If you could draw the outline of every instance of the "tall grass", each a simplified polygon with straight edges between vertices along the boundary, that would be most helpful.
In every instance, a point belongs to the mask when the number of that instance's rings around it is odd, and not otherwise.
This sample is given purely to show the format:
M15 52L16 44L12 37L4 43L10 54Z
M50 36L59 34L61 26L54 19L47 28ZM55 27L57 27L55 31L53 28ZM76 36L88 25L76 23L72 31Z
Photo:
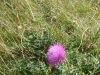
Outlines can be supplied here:
M0 0L0 75L78 75L99 75L100 73L100 20L100 1L98 0L48 0ZM65 62L55 68L50 68L46 60L46 53L50 45L55 44L53 43L59 42L63 44L66 49L68 64ZM82 60L85 56L87 59L87 61Z

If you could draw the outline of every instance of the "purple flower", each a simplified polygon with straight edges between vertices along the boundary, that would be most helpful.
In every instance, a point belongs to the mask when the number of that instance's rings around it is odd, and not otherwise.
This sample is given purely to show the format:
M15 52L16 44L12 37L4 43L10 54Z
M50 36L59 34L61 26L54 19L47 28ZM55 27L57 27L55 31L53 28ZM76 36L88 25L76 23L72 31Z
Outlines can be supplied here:
M87 61L87 58L85 57L84 56L83 61Z
M61 45L62 44L57 43L55 44L49 48L49 49L47 53L47 59L49 63L53 66L55 66L62 62L62 60L63 62L66 56L65 48Z

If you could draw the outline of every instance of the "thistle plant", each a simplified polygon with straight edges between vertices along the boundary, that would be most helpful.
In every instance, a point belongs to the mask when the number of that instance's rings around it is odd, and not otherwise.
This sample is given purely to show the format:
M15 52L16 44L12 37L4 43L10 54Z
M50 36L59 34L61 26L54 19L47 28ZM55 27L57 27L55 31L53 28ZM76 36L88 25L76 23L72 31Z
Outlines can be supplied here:
M52 47L51 45L47 53L47 59L50 65L54 67L55 66L56 66L64 61L66 56L65 48L59 43L54 44Z

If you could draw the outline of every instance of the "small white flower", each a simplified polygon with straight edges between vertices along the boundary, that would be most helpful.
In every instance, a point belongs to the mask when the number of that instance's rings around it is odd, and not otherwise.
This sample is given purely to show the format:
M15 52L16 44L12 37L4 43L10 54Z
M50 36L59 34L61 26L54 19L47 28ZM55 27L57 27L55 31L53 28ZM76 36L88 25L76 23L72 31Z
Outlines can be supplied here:
M22 29L22 28L21 24L19 27L18 25L18 29Z

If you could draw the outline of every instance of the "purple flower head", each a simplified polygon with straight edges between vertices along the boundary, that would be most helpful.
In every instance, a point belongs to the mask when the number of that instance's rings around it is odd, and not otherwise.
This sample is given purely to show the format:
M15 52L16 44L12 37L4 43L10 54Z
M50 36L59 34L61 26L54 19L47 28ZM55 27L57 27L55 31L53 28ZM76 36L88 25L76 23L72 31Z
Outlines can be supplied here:
M85 57L84 56L83 61L87 61L87 58Z
M57 43L55 44L49 48L49 49L47 53L47 59L49 63L53 66L55 66L62 62L62 60L63 62L66 56L65 48L61 45L62 44Z

